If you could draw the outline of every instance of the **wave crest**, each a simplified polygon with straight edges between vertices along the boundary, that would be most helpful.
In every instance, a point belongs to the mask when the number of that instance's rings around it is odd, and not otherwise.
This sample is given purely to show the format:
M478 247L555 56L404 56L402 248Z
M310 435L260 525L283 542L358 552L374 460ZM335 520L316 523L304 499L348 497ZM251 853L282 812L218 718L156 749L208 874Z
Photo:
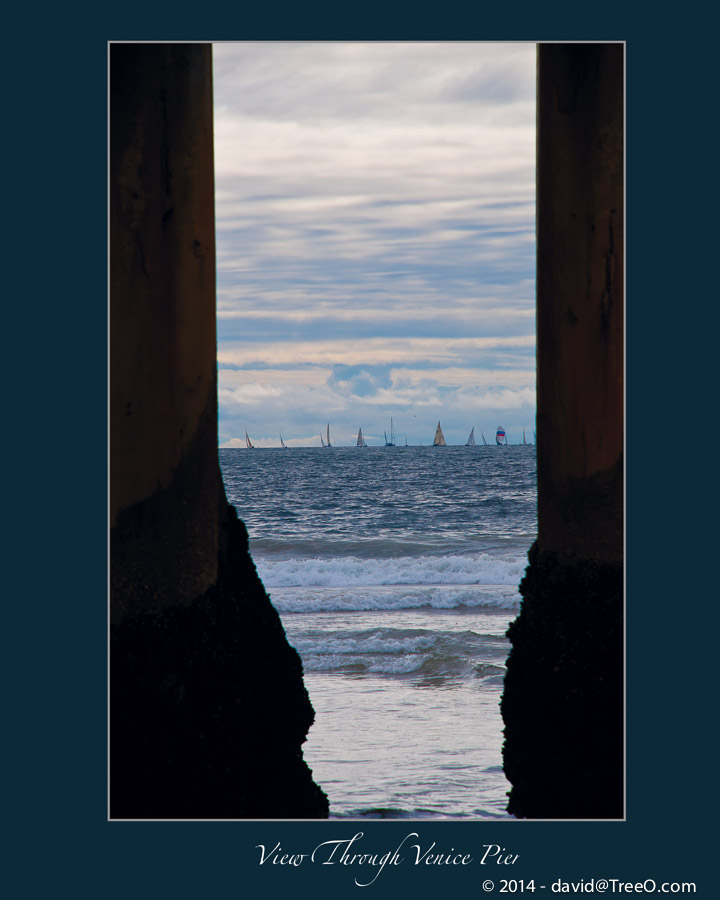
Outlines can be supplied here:
M369 560L357 557L307 558L274 560L268 559L255 559L256 566L263 583L268 589L276 587L328 587L332 588L400 585L491 585L517 586L522 578L527 562L525 557L506 561L481 552L474 555L463 555L412 557L399 557Z

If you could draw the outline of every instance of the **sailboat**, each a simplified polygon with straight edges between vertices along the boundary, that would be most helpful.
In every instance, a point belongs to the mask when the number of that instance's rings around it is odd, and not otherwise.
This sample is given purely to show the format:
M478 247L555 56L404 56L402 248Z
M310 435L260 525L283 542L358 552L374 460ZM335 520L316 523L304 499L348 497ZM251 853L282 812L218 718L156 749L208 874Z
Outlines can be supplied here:
M391 428L390 439L388 442L387 433L388 432L384 432L385 438L385 447L395 447L395 435L392 417L391 418Z
M246 429L245 434L246 447L250 449L254 449L254 445L251 442L248 435L247 431Z
M326 441L324 441L321 432L320 438L322 447L326 447L331 448L332 446L330 439L329 423L328 422L326 433Z
M359 428L357 439L357 446L360 447L367 447L367 445L364 439L361 428Z
M466 446L476 446L476 443L474 433L474 425L471 430L470 434L466 443Z
M483 445L487 446L488 444L484 436L484 434L481 429L481 433L482 441Z
M280 435L280 442L281 446L283 449L287 449L287 445L285 444L283 440L282 435Z
M507 445L507 439L505 431L502 426L498 426L496 434L496 445Z
M446 446L446 443L441 427L439 420L438 423L433 443L433 446Z
M527 444L526 437L525 428L523 428L523 438L522 442L524 446L525 445Z

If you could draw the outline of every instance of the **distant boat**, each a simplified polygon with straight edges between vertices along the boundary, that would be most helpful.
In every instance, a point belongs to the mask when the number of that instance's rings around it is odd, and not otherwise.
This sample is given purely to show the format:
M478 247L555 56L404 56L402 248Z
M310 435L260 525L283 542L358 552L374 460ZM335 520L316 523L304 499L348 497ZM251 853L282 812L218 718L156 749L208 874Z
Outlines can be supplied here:
M326 447L325 441L324 440L322 436L322 434L320 434L320 436L321 444L323 448Z
M468 439L466 443L466 446L476 446L476 443L474 433L474 426L473 426Z
M367 445L364 439L361 428L359 428L357 439L357 446L360 447L367 447Z
M481 429L481 431L482 441L483 445L488 445L488 443L484 437L484 434Z
M248 435L247 431L246 429L245 434L246 447L250 449L254 449L254 445L251 442Z
M385 447L395 447L395 435L392 417L391 418L391 426L390 439L388 442L387 433L388 432L384 432L385 438Z
M523 439L522 441L523 445L527 444L525 430L525 428L523 428Z
M433 446L446 446L446 443L441 427L439 420L438 423L433 443Z
M281 446L283 449L287 449L287 445L285 444L283 440L282 435L280 435L280 440Z
M507 445L507 439L505 431L502 426L498 426L496 434L496 445Z
M327 447L331 449L332 445L330 439L329 422L327 425L327 432L326 430L327 438Z

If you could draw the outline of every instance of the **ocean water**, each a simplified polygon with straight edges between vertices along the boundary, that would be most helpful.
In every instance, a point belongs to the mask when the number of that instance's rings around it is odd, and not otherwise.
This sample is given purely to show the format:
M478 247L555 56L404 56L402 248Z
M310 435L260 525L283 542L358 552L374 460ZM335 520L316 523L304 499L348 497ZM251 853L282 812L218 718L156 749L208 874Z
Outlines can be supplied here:
M220 462L228 498L248 527L252 557L292 644L302 657L305 683L317 715L302 752L316 780L328 794L332 818L504 818L509 786L502 771L502 723L499 706L509 645L504 632L519 610L518 586L527 564L527 552L536 535L536 470L534 445L487 446L254 449L220 449Z

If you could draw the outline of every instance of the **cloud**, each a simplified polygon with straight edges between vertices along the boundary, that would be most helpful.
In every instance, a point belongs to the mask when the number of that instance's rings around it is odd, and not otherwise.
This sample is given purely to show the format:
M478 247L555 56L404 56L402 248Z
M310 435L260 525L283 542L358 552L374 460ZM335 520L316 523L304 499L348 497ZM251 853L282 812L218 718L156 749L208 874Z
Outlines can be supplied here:
M331 375L327 381L329 387L349 397L359 397L366 398L377 394L382 389L392 387L391 369L389 365L363 366L353 366L342 364L336 364Z
M535 129L535 46L525 43L403 42L251 42L214 45L215 153L218 290L218 344L221 439L231 440L243 417L252 417L269 441L282 423L283 436L314 434L307 420L332 415L346 428L366 413L401 416L403 407L456 408L466 414L472 404L504 404L523 418L534 415Z
M251 343L226 341L218 350L218 362L221 367L241 367L261 363L272 366L305 363L330 367L341 365L359 366L422 365L426 368L439 365L450 366L461 360L477 360L482 356L489 362L494 351L510 348L534 352L534 337L531 333L504 337L441 338L423 337L378 337L358 341L354 338L310 341L289 341L277 340Z
M333 371L319 366L278 371L242 370L220 372L223 386L219 392L221 411L220 446L243 446L246 427L255 446L279 446L279 433L292 446L319 446L319 436L327 422L331 423L333 442L339 445L353 444L360 425L370 444L379 443L392 415L399 438L414 444L430 441L439 417L449 443L463 443L472 425L490 435L500 420L504 424L513 442L519 438L522 426L533 422L535 376L533 367L509 369L491 374L474 369L391 369L386 384L365 395L338 391L332 380ZM250 385L261 384L264 377L270 377L281 393L267 403L256 390L244 394L239 388L247 381ZM233 387L229 379L239 379Z
M458 107L471 115L521 119L514 111L517 106L534 102L535 46L530 43L432 42L245 42L214 44L215 100L220 111L233 111L238 91L248 91L242 109L254 118L321 123L327 121L416 120L431 110L439 121L456 121Z

